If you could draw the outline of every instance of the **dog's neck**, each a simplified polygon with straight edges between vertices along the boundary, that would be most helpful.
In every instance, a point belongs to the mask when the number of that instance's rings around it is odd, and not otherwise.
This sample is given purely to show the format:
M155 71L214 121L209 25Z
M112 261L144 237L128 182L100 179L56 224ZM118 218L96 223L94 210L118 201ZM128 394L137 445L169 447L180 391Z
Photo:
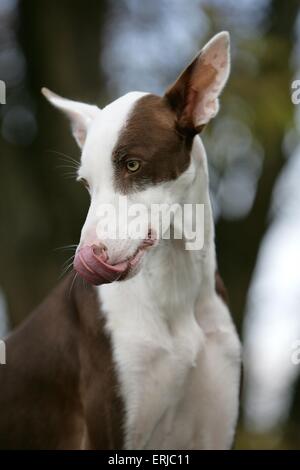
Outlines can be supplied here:
M123 299L123 303L130 300L137 305L144 306L148 304L152 311L167 319L171 315L174 319L176 310L179 316L188 310L192 313L199 297L206 298L212 296L215 290L215 272L216 264L215 260L214 229L211 205L210 201L206 154L200 138L196 137L192 148L191 161L196 167L195 177L185 197L185 203L204 204L204 247L200 250L185 250L185 240L163 240L153 249L149 250L140 273L129 280L99 287L101 293L107 298L106 294L115 299Z

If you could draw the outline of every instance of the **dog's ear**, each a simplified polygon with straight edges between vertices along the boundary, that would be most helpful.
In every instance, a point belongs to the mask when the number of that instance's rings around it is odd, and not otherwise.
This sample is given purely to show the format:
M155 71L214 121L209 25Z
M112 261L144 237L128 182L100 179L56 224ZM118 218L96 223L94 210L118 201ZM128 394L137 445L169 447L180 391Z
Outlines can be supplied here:
M230 41L228 32L221 32L213 37L204 47L188 67L182 73L176 81L167 91L165 95L173 110L177 113L178 119L178 124L181 129L186 129L196 133L200 132L204 125L208 123L217 113L219 109L219 105L218 98L228 78L230 70Z
M86 138L87 132L89 126L100 110L97 106L70 100L59 96L46 88L42 88L42 92L45 97L49 100L51 104L60 109L70 118L73 135L80 148L83 146Z

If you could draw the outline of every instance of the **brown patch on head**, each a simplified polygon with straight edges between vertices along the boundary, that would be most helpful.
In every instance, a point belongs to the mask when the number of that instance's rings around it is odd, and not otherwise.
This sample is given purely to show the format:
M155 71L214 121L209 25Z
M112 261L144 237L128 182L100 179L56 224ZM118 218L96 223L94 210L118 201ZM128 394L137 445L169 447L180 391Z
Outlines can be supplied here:
M143 189L148 186L175 179L186 170L190 162L190 153L194 135L180 132L177 125L177 117L166 98L162 98L158 96L149 94L139 99L129 117L125 126L122 130L112 155L115 172L115 183L116 189L124 194L134 191ZM128 168L128 162L139 162L139 169L131 172Z

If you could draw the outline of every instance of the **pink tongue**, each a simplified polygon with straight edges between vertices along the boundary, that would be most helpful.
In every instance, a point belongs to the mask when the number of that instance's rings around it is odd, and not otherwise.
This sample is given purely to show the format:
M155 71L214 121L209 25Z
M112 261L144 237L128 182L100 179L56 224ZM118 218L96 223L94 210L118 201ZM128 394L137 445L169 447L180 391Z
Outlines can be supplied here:
M98 250L96 246L85 246L76 253L74 261L74 268L85 280L95 285L110 283L117 280L127 271L129 263L127 261L114 265L106 264L104 253L100 254L97 253Z

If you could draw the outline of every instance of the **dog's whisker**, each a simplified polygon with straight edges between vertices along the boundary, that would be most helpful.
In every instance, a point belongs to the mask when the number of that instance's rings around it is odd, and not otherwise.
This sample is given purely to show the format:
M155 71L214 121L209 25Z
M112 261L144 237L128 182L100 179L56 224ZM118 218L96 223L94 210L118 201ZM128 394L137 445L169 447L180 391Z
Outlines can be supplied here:
M67 275L68 270L70 269L73 264L74 263L70 263L62 272L59 278L60 280L66 273Z
M67 167L73 168L77 170L79 169L80 165L75 163L71 161L64 161L59 165L57 166L62 168L64 167L68 168Z
M62 164L64 165L57 165L56 168L59 169L63 168L76 170L77 172L78 168L78 167L74 165L66 164Z
M74 275L70 288L69 292L69 296L71 296L72 290L74 286L75 282L77 278L78 274L79 273L75 272Z
M64 173L62 176L65 178L63 179L76 179L77 177L77 173L70 172L66 172L68 173Z
M71 245L67 245L55 248L54 251L63 251L72 250L77 248L77 244L69 244Z
M61 159L67 161L72 162L79 166L80 164L80 162L78 160L71 156L62 152L50 149L47 150L47 152L52 153L59 155Z
M77 164L79 164L79 161L71 156L68 155L63 153L58 154L60 155L60 159L63 160L67 161L71 161Z
M71 256L63 263L63 270L67 264L68 265L72 260L72 263L75 257L75 254Z
M58 279L61 280L68 272L72 266L72 262L60 275Z
M73 261L74 257L72 257L72 261L70 263L70 259L66 261L68 262L67 266L63 267L62 273L61 274L59 278L60 280L64 275L68 274L67 273L73 265Z

